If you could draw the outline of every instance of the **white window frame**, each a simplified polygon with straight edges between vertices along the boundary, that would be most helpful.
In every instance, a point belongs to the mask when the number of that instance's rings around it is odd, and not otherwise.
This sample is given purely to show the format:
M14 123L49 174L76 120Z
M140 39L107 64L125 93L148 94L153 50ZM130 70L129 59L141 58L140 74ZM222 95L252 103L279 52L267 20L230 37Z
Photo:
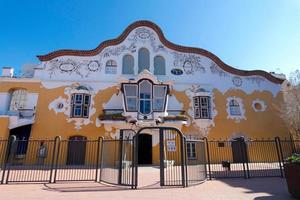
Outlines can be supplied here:
M115 60L109 60L106 62L105 69L105 73L108 74L117 74L117 64Z
M136 112L138 109L138 97L137 99L138 91L138 85L136 84L124 84L123 87L124 87L125 103L126 107L125 105L127 111L130 112ZM133 96L129 96L127 95L125 87L128 86L135 87L135 91L136 89L135 94L137 95ZM136 103L136 108L134 109L129 109L128 104L128 99L135 99Z
M153 107L152 105L153 109L153 111L158 112L163 112L165 108L167 88L167 86L157 85L152 85L153 89L153 96L152 101ZM162 108L163 109L154 109L155 108L155 104L156 100L155 102L156 99L161 100L162 100L164 104ZM162 97L160 96L155 96L155 92L156 88L165 88L164 93Z
M91 100L91 96L90 94L80 93L73 93L71 97L71 112L70 117L73 118L88 118L89 116L89 109ZM80 114L76 114L76 112L74 112L78 109L80 110ZM81 99L80 101L76 101L77 97L81 97ZM87 97L89 98L88 102L85 101Z
M241 116L241 109L240 105L237 100L233 99L232 98L229 102L229 107L230 115L233 116Z
M122 87L123 89L124 100L125 104L125 108L127 112L137 112L142 115L145 116L152 114L154 112L164 112L166 108L166 103L168 87L169 86L165 85L154 84L150 81L151 80L145 79L138 83L124 83ZM140 98L140 84L144 81L148 81L151 85L151 90L150 99L146 98ZM141 101L150 101L150 112L148 113L142 113L140 109L140 105ZM164 87L165 89L164 93L165 92L163 97L157 96L156 98L154 95L154 91L156 87ZM127 92L126 91L126 86L130 85L128 86L134 86L136 89L136 96L128 96ZM153 108L155 108L154 104L156 99L162 99L164 104L163 103L163 107L161 110L155 109ZM135 99L136 103L136 109L133 110L128 108L128 99L132 99L131 98Z
M153 106L152 108L153 100L153 83L151 81L144 79L146 80L142 80L138 85L139 89L138 98L139 96L139 103L138 110L141 115L148 115L152 113L153 111ZM151 86L150 93L150 98L142 98L140 97L141 93L140 85L144 82L148 82ZM149 101L150 109L148 113L142 113L140 109L141 105L141 101Z
M194 118L197 119L211 119L211 97L209 96L197 96L193 98L194 114Z

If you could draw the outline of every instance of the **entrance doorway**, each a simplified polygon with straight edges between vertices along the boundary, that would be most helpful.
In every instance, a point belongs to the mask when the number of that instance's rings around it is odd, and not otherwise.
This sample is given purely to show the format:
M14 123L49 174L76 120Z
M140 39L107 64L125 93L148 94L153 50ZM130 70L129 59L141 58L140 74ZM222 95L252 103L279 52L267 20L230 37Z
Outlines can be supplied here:
M247 145L243 137L239 137L234 139L231 144L232 150L233 159L233 163L243 163L247 162Z
M16 156L18 156L25 155L27 151L28 145L28 141L30 137L31 129L32 125L30 124L31 125L27 125L15 128L10 130L10 136L14 135L14 137L15 135L17 140L17 144L16 153L15 151Z
M86 142L87 138L83 136L73 136L69 138L68 145L67 164L68 165L84 165L85 163L86 146Z
M140 134L138 138L138 164L152 164L152 135L146 134Z

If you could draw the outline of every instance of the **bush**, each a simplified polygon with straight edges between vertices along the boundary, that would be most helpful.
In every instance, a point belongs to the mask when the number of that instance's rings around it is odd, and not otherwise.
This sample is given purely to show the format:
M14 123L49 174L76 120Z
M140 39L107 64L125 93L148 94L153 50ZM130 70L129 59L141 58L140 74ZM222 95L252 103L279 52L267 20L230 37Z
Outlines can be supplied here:
M300 154L294 153L296 154L290 155L292 156L287 157L286 162L292 164L299 164L300 166Z

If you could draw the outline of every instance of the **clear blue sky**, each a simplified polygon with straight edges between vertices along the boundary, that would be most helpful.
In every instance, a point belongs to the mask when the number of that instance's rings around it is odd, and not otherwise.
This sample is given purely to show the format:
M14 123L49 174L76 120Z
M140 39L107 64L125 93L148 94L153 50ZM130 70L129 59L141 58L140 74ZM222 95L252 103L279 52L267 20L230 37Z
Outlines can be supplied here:
M0 0L0 66L11 66L19 68L24 64L38 62L36 55L43 54L60 49L91 49L96 47L100 42L117 37L132 22L143 19L150 20L159 25L168 40L181 45L199 47L210 51L218 56L226 63L237 68L246 70L259 69L270 71L276 70L288 74L291 70L300 69L300 0L221 0L217 1L211 0L125 0L109 0L105 1L97 0L92 1L84 0Z

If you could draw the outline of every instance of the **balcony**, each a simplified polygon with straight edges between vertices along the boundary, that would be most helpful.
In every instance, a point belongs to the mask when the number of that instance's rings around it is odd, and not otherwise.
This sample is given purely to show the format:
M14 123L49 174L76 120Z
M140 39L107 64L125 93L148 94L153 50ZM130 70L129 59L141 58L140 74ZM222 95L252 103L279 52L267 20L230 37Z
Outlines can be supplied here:
M103 114L100 114L98 118L100 119L98 120L105 121L126 121L127 118L126 117L122 115L123 111L122 109L104 109L103 112Z

